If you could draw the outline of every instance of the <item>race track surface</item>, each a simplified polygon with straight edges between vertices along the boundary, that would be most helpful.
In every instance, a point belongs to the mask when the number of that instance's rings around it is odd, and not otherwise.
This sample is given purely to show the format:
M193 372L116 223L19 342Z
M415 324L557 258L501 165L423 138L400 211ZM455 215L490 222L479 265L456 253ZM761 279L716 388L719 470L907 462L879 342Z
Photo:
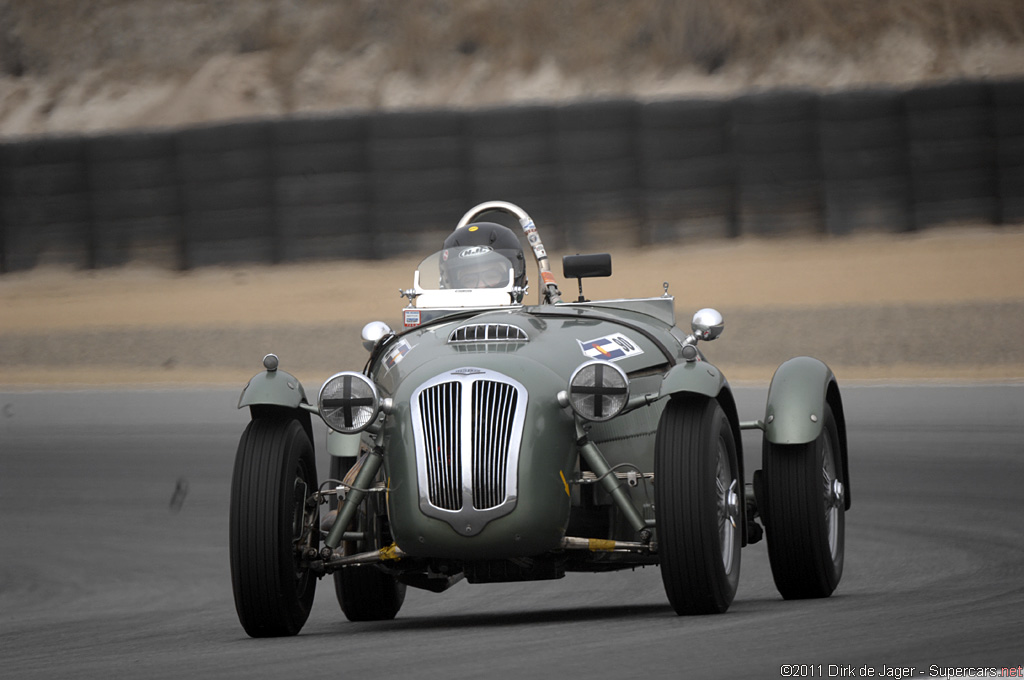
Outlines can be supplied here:
M34 392L0 392L0 667L7 678L182 678L413 677L417 678L624 677L778 678L783 664L805 664L804 676L851 668L855 678L868 666L879 676L896 668L915 667L915 677L940 677L947 669L1020 667L1024 662L1024 503L1024 384L844 387L851 453L852 510L848 513L845 575L833 598L815 601L783 602L773 586L764 542L744 549L739 593L728 614L680 619L668 607L657 568L615 574L569 575L560 581L499 585L460 584L442 595L412 589L394 622L349 624L338 610L330 580L321 582L312 616L298 638L249 640L236 620L231 593L227 544L228 497L235 446L248 414L235 410L237 392L217 390ZM741 418L760 418L765 388L740 388ZM750 432L743 437L748 472L760 466L760 439Z

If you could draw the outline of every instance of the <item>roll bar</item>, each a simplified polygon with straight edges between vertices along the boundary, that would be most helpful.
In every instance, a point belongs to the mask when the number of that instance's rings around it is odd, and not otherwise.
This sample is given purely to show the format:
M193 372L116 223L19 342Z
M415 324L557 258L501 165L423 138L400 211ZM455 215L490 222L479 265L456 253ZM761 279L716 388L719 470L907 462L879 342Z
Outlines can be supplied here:
M518 220L532 249L538 265L539 274L542 284L542 302L550 304L561 302L560 292L554 277L550 270L548 257L533 219L521 208L513 203L502 201L489 201L477 205L469 210L458 223L457 227L463 227L476 219L479 215L491 211L503 212L513 216Z

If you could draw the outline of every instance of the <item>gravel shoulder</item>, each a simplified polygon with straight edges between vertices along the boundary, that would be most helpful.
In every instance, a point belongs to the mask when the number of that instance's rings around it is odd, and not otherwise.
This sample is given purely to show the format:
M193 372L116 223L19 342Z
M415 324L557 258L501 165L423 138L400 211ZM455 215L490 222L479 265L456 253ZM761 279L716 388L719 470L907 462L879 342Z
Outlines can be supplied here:
M715 306L726 316L726 334L706 351L733 381L767 381L778 363L796 354L814 355L828 362L841 380L978 380L987 382L1024 379L1024 228L966 226L934 229L911 235L868 234L842 238L742 239L613 251L613 277L585 281L585 293L592 299L661 295L666 281L675 301L680 326L700 307ZM358 340L364 322L379 318L399 328L402 303L397 289L410 286L415 258L375 262L347 261L266 267L209 268L183 273L139 265L88 272L49 267L0 276L0 386L22 388L66 386L242 384L259 369L262 355L271 350L281 356L283 366L311 386L337 370L361 367L366 355ZM575 282L561 282L566 297L575 294Z

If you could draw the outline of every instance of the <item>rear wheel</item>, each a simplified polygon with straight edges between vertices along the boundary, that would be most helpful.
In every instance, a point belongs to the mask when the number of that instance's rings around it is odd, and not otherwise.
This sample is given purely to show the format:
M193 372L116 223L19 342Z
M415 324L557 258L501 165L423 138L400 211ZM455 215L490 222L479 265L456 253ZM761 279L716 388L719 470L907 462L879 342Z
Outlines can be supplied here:
M318 508L306 506L306 499L318 488L312 444L304 428L294 419L256 418L248 424L239 442L232 481L229 536L232 583L236 609L243 628L252 638L296 635L307 620L312 606L317 579L303 559L303 548L319 548Z
M396 577L372 565L356 565L342 568L333 575L337 600L347 619L353 621L389 620L395 618L405 599L406 585L397 581ZM363 531L368 540L344 543L346 555L382 548L384 529L381 524L386 515L379 494L370 494L348 528L352 531ZM340 480L346 475L355 459L331 457L331 478Z
M678 614L708 614L725 612L734 598L739 580L742 519L741 511L742 493L739 480L736 444L728 418L716 400L698 395L682 395L672 399L663 413L658 427L655 448L655 494L658 539L662 578L668 599Z
M780 593L786 600L828 597L837 587L843 572L845 532L845 491L837 426L831 408L826 405L822 432L815 441L798 445L779 445L764 441L763 452L764 507L762 511L773 578Z

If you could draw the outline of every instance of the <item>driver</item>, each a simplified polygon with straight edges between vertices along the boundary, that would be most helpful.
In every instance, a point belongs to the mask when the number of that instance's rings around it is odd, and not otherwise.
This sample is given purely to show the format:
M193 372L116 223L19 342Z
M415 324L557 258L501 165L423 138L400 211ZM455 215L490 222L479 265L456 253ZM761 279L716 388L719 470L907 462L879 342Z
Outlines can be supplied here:
M445 274L442 281L445 288L471 289L478 288L504 288L508 283L511 264L504 256L500 255L488 246L469 246L471 247L446 249L442 254L442 264Z
M480 222L467 225L457 229L445 239L441 260L441 283L443 288L503 288L509 283L509 269L513 270L513 284L524 289L527 284L524 255L518 239L513 231L497 223Z

